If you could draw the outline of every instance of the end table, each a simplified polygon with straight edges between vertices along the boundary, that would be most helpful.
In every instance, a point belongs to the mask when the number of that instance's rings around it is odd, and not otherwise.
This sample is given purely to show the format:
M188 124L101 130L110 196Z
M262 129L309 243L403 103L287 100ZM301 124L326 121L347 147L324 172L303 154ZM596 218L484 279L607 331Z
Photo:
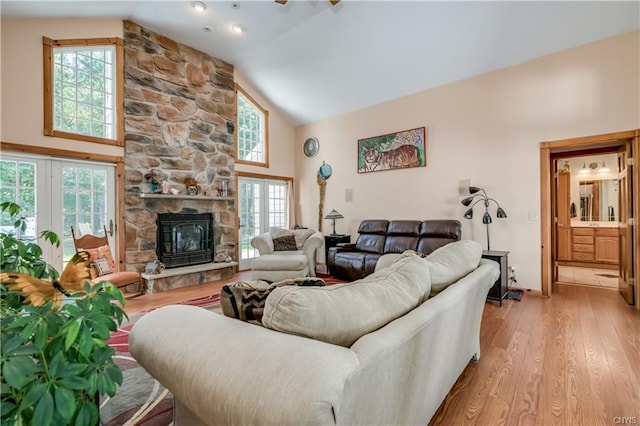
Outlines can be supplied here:
M330 248L336 246L341 243L350 243L351 237L350 235L334 234L336 235L324 235L325 245L325 263L327 267L327 274L330 274L328 263L328 253Z
M502 306L502 302L505 297L507 297L508 291L509 270L508 269L508 251L501 251L489 250L491 251L484 250L482 254L482 258L490 259L497 262L500 267L500 275L489 291L487 298L489 300L499 301L500 307Z

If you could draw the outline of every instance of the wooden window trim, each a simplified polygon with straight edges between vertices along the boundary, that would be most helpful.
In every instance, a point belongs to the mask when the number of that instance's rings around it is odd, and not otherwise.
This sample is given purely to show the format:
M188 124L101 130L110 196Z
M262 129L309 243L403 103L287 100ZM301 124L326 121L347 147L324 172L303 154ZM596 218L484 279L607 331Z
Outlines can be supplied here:
M251 96L243 89L238 84L234 84L234 99L236 107L235 127L236 129L235 133L236 155L236 163L240 164L264 167L269 168L269 112L265 109ZM265 151L264 156L265 162L258 162L243 160L239 159L238 152L239 145L238 140L239 131L237 107L238 100L238 91L247 99L263 114L265 119L264 128L264 149Z
M120 38L61 39L57 41L43 36L43 73L44 91L43 95L44 101L44 135L63 138L124 147L124 41ZM61 47L102 46L111 45L115 47L116 60L115 79L116 98L115 103L116 139L103 138L55 130L53 124L53 75L52 64L54 47Z

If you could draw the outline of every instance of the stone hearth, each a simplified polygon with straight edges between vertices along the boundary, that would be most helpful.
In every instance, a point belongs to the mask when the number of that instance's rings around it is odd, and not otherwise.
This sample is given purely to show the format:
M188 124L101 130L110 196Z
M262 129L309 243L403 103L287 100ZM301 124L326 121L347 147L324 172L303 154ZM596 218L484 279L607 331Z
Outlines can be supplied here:
M140 274L145 281L145 289L147 293L153 293L200 284L231 277L233 274L233 269L238 263L233 261L231 262L211 263L168 269L158 274Z

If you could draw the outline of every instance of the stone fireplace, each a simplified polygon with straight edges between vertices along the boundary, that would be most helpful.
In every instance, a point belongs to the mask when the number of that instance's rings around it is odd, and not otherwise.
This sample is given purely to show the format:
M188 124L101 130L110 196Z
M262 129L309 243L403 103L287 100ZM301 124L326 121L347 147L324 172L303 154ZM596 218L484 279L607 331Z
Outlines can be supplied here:
M130 21L124 21L125 68L125 186L124 215L126 242L126 269L144 272L146 263L158 260L165 246L158 246L158 218L166 214L188 215L193 214L211 214L211 253L206 253L208 262L186 267L192 271L180 271L173 277L156 277L156 288L151 291L187 286L232 276L236 244L234 186L235 142L234 134L235 104L233 66L216 58L163 36ZM175 194L154 194L146 176L151 174L157 182L172 189ZM185 179L195 179L199 192L195 194L187 192ZM212 196L223 188L227 188L228 197ZM215 263L210 259L224 259L228 262ZM158 278L164 278L159 286Z

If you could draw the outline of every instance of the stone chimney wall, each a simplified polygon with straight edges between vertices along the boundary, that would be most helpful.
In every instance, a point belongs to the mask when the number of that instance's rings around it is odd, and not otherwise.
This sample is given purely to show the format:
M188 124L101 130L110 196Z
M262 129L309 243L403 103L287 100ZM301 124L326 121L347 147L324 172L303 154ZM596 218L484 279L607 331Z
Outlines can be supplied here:
M143 271L147 262L156 260L156 221L158 213L214 212L214 241L216 254L226 254L234 259L236 242L235 221L234 200L214 200L203 196L226 185L229 198L235 194L234 181L235 140L234 136L235 108L233 66L223 61L172 40L129 21L124 21L125 69L125 195L126 257L127 269ZM143 177L152 169L159 183L165 181L180 193L173 199L141 198L139 194L150 192L150 182ZM185 178L196 178L203 199L186 199L179 196L186 195Z

